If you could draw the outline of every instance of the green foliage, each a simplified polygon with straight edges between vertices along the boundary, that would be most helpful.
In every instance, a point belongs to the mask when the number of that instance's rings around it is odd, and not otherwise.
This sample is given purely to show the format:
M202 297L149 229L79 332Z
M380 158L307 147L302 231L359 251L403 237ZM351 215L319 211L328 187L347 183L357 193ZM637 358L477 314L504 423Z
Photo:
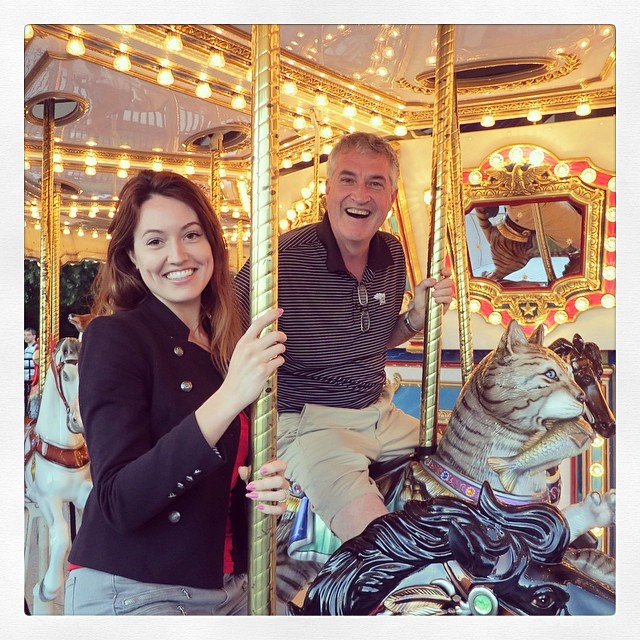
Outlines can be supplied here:
M60 272L60 314L59 325L60 337L70 336L77 337L77 331L68 321L68 314L73 313L83 314L89 312L92 301L91 296L91 286L99 268L99 262L87 260L79 263L68 263L62 266ZM34 260L24 260L24 320L25 326L32 326L39 332L40 269L38 262Z

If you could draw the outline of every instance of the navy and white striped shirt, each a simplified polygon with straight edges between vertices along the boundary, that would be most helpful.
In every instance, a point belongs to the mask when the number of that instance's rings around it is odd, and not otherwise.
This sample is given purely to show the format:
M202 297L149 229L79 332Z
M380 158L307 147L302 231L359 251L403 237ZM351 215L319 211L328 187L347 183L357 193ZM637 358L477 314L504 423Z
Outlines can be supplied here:
M322 222L296 229L280 236L278 252L278 306L285 310L278 322L278 328L287 334L285 362L277 372L277 398L278 412L300 412L306 403L358 409L368 406L378 399L386 379L385 366L388 342L400 313L406 282L405 258L400 242L390 234L378 231L372 240L362 282L367 290L370 329L363 333L361 326L362 307L358 298L358 282L346 269L326 214ZM250 265L247 261L236 277L235 284L245 317L249 318L249 291Z

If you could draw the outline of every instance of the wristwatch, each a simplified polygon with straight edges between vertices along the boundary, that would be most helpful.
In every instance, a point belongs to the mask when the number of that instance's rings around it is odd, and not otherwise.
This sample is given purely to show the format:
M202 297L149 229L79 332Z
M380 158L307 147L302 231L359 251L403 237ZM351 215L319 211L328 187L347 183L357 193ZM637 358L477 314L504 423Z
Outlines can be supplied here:
M409 311L408 311L403 314L405 315L404 316L403 321L405 325L412 334L416 334L421 330L416 328L411 324L409 317Z

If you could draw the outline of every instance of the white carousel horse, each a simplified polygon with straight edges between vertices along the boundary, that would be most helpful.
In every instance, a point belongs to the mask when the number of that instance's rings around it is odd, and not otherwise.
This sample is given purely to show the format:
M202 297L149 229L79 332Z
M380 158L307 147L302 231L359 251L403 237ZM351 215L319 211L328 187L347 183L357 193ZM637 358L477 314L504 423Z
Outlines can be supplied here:
M37 421L29 423L25 438L25 500L37 504L48 528L49 564L44 576L40 576L33 590L34 601L33 614L51 614L54 610L53 602L64 586L64 566L71 543L70 525L65 513L66 504L73 503L80 517L92 487L88 455L82 426L72 408L77 399L78 387L78 369L77 365L80 342L74 338L62 338L55 347L42 393L41 404Z

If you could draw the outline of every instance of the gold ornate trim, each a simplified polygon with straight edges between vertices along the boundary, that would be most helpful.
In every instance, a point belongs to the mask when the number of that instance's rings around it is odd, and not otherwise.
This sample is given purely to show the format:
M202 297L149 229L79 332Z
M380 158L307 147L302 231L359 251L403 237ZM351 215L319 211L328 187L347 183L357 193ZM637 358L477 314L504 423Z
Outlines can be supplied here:
M507 90L511 91L527 89L564 77L579 68L581 63L575 54L557 54L557 58L532 58L510 59L484 60L456 66L456 85L458 94L488 93ZM431 95L435 90L435 71L429 71L416 76L418 86L404 79L398 81L399 86L420 93ZM506 66L515 67L521 66L523 70L517 70L502 74L485 73L475 78L464 77L465 72L477 69L495 69Z
M487 306L480 304L482 316L503 316L499 324L506 324L511 317L524 325L556 324L555 315L567 322L574 319L581 310L575 304L575 298L586 296L589 301L585 307L598 306L598 301L605 292L610 292L614 284L606 280L603 273L605 267L603 245L606 236L605 227L614 223L607 219L607 208L613 206L615 196L609 189L613 175L595 167L586 160L560 161L547 151L538 147L523 144L501 149L490 155L480 167L465 171L464 198L463 209L470 213L475 207L500 204L538 202L553 200L569 200L582 208L583 230L581 249L582 268L579 273L565 276L559 275L549 283L522 283L498 281L476 275L470 279L470 295L478 302L487 301ZM535 150L538 158L544 155L544 162L532 164L527 156ZM517 160L509 160L509 154L514 148L523 155ZM615 263L614 255L608 257L608 264ZM600 295L591 301L588 296L596 293ZM566 313L570 306L573 316ZM500 167L500 158L505 161Z

